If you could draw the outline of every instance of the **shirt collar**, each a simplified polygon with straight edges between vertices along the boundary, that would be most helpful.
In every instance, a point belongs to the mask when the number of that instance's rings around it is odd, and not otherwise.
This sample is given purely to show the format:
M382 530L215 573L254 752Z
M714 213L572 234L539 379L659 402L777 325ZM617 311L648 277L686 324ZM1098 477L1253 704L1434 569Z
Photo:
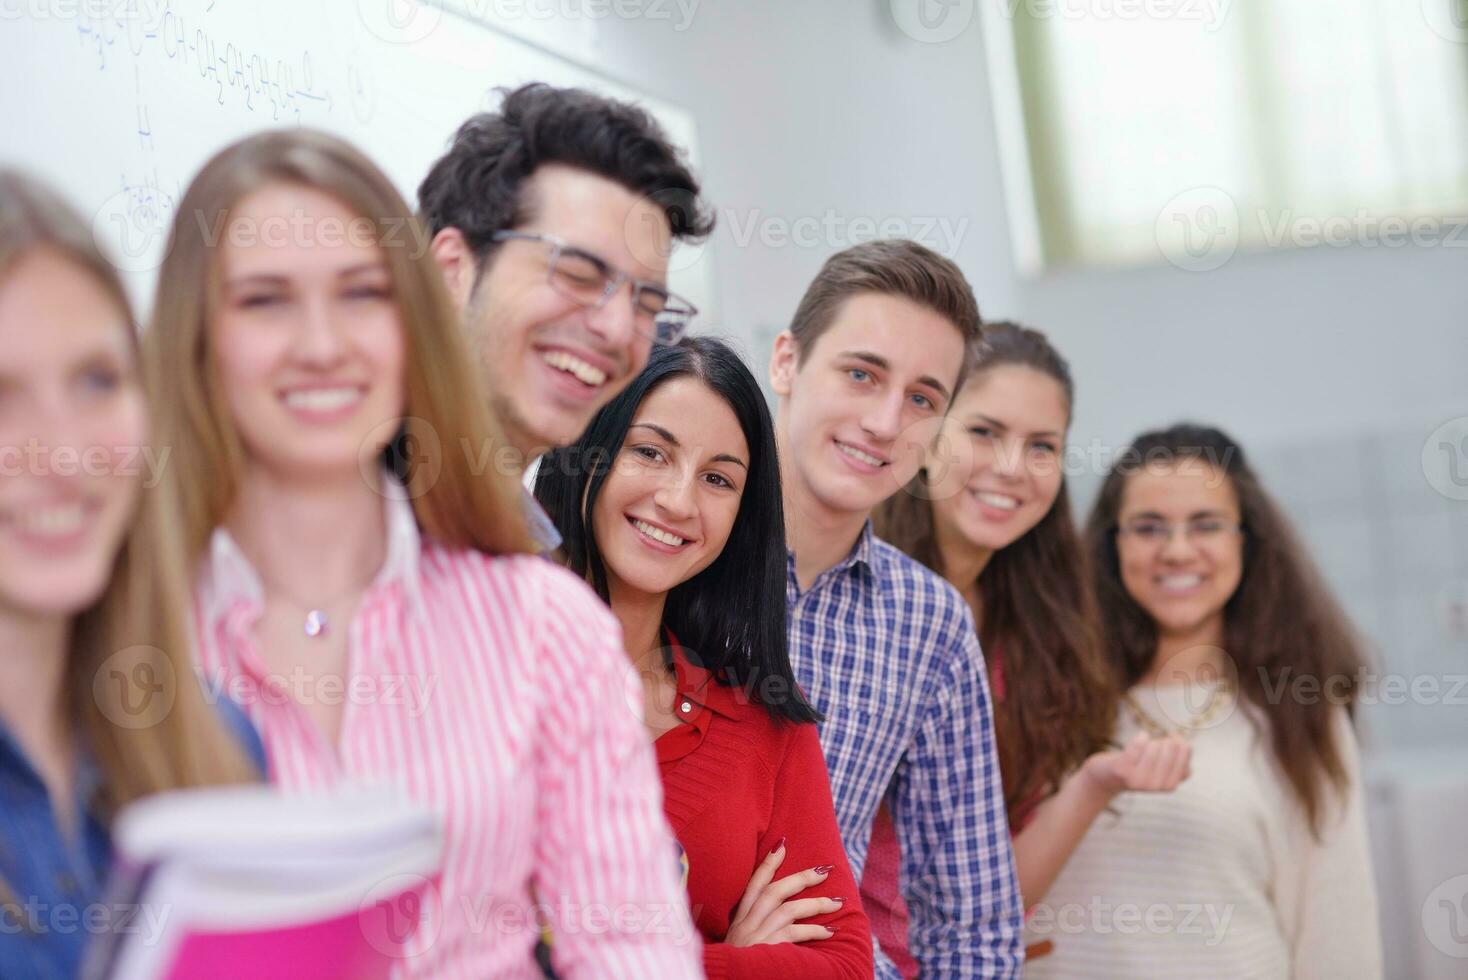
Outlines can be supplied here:
M553 521L534 495L534 489L540 467L545 457L543 453L531 461L522 477L521 483L523 512L531 535L543 557L549 557L563 545L563 538Z
M90 752L82 751L77 755L76 772L76 800L85 808L89 810L95 809L103 789L103 778L101 770Z
M561 547L563 540L555 524L531 491L522 487L523 510L531 535L542 555L549 555Z
M818 579L849 570L864 572L868 583L875 588L881 584L881 578L875 572L876 542L872 521L868 519L864 524L851 551L834 566L821 574ZM795 552L787 550L789 566L793 580L795 564Z
M79 735L74 738L75 771L73 778L74 805L82 812L92 812L97 809L100 796L104 788L102 773L86 740ZM32 778L39 787L44 785L30 758L4 723L0 720L0 774L8 772L24 772Z
M422 547L422 538L407 490L395 476L384 470L381 474L380 495L383 499L387 539L386 559L368 589L368 593L394 585L400 586L409 609L416 613L424 611L419 572ZM203 610L207 622L216 622L234 605L241 602L256 608L264 605L264 588L258 573L225 527L221 524L211 535L204 573L205 599Z
M739 689L719 683L710 671L691 662L681 644L670 630L664 629L665 637L672 654L677 691L681 698L728 718L737 718L740 710Z
M841 567L851 567L860 566L869 572L875 572L874 551L875 536L872 522L869 518L865 523L854 547Z

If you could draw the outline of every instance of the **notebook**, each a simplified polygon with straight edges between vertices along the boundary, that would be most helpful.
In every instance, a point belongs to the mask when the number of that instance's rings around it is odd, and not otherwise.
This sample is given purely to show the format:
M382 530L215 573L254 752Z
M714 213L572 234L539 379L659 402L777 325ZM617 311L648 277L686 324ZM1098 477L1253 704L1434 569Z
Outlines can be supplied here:
M132 914L90 949L84 976L98 980L265 980L269 978L379 980L412 950L409 944L432 909L443 853L442 824L435 814L386 789L344 787L310 795L286 795L268 785L174 791L142 800L121 811L113 827L115 861L108 902Z

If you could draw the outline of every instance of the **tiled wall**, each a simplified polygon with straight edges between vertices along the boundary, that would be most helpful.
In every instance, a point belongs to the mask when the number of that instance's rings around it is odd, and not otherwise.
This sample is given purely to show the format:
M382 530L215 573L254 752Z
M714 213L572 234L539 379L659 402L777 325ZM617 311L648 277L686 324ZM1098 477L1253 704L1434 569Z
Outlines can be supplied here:
M1258 454L1255 462L1262 479L1287 509L1335 593L1370 642L1375 669L1383 678L1395 674L1399 685L1419 684L1419 696L1389 688L1385 681L1368 690L1361 714L1369 751L1468 744L1468 522L1468 501L1450 495L1468 498L1468 457L1461 446L1462 427L1446 432L1453 449L1444 449L1437 419L1418 428L1357 435L1295 448L1278 448Z

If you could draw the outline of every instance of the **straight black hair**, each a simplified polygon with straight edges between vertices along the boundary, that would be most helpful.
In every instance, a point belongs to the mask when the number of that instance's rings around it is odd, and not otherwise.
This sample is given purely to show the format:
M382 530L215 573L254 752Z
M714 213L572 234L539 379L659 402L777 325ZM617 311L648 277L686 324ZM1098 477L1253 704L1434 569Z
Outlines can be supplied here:
M534 492L562 535L565 565L588 581L605 602L609 597L606 571L589 523L597 498L623 447L625 437L643 400L661 385L682 376L696 378L725 401L737 417L750 451L748 478L730 536L721 554L701 573L675 587L666 598L664 622L688 653L689 659L709 671L721 685L740 687L776 719L812 723L822 719L798 688L788 656L786 598L787 557L780 476L772 420L762 390L740 358L726 343L702 336L655 349L643 371L595 417L577 442L549 453L541 461Z

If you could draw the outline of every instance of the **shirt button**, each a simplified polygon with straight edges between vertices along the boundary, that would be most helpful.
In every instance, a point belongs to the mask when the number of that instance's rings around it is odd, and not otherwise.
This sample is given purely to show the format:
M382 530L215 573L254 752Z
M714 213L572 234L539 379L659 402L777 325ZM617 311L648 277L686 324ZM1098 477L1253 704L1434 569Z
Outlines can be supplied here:
M683 701L680 706L680 711L686 714L692 711L692 704L688 701Z

